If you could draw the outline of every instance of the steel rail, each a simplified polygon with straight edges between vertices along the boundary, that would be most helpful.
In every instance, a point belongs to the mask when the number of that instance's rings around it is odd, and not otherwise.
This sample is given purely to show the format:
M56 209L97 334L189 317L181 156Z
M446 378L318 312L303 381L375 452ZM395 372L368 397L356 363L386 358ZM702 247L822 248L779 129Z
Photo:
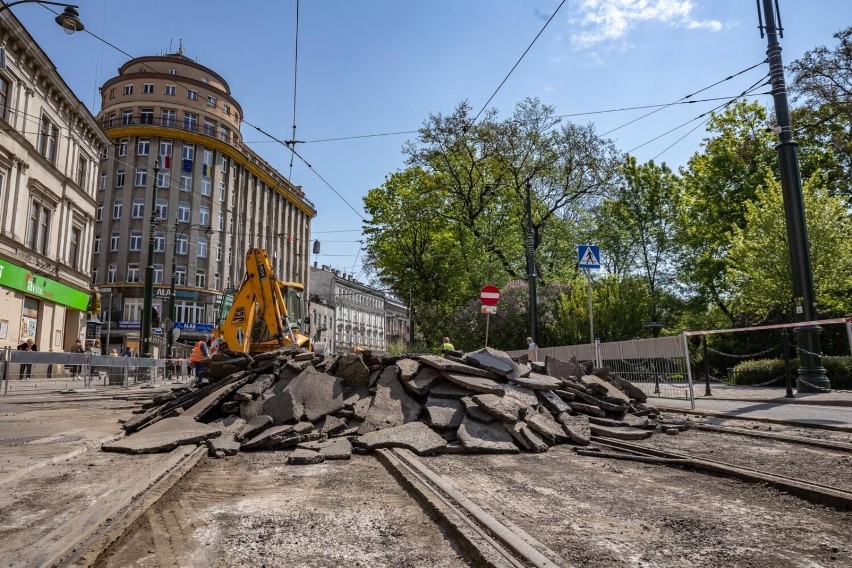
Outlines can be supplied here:
M689 428L725 434L747 436L773 440L795 444L805 445L845 452L852 452L852 444L833 440L823 440L819 439L788 435L782 433L757 431L732 427L701 424L692 424Z

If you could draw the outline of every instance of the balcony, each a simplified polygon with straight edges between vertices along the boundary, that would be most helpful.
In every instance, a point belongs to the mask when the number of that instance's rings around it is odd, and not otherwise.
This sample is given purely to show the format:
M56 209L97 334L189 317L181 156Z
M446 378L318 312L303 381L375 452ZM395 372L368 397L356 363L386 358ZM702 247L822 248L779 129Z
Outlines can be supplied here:
M173 116L154 116L147 113L136 115L123 115L119 117L105 118L100 121L101 127L107 132L111 129L137 125L150 126L157 126L187 132L193 132L214 139L220 140L237 147L237 139L230 131L217 133L215 128L208 124L200 124L196 121L181 120Z

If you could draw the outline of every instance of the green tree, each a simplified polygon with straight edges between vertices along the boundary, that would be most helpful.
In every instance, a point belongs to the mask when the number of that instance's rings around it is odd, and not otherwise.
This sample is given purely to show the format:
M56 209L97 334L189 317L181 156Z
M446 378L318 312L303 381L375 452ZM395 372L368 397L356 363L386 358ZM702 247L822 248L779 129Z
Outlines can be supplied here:
M764 182L757 190L754 201L746 203L745 226L734 228L731 251L726 260L734 291L733 303L738 311L749 315L755 323L771 320L794 321L794 311L791 268L787 244L781 188L770 172L766 172ZM817 172L802 185L817 306L820 315L829 317L848 314L852 305L852 230L845 205L841 198L831 196L827 190L825 177Z

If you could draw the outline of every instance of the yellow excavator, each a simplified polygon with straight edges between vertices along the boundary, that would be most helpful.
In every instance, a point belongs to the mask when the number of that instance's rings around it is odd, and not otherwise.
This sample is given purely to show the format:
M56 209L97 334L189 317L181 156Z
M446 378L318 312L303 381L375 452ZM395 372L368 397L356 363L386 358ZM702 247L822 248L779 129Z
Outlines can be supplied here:
M294 345L322 354L324 344L314 344L309 337L299 332L303 321L303 307L304 285L296 282L282 282L277 279L265 250L256 248L248 251L245 258L246 272L239 289L225 292L220 309L220 318L213 333L217 350L226 347L232 351L253 354L267 352L283 347Z

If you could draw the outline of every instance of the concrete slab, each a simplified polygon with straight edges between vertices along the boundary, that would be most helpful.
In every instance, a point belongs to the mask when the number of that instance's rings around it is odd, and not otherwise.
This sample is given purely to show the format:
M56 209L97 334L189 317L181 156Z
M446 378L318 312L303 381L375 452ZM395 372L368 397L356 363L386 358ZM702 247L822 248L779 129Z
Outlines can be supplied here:
M481 409L471 396L462 397L461 401L465 408L467 415L478 422L487 423L494 421L495 419L491 414Z
M280 424L303 419L314 421L342 409L344 405L343 396L343 379L313 370L307 370L295 377L284 390L281 394L273 397L264 402L263 409L265 414L272 416L275 423Z
M175 448L182 445L196 444L221 435L221 430L213 426L198 422L189 417L182 416L174 418L165 418L142 430L116 441L107 443L102 446L103 451L133 454L158 453L169 452Z
M465 354L463 359L467 363L476 367L481 368L506 378L511 377L517 377L521 375L518 364L505 352L495 349L487 347L483 349Z
M275 375L267 373L259 376L252 382L238 389L234 397L237 400L250 400L259 398L261 394L272 386L275 381Z
M519 453L519 449L514 442L511 434L504 429L501 423L495 422L488 424L480 423L466 416L458 430L458 436L459 440L467 452L476 453Z
M618 388L626 394L632 399L638 402L642 403L647 401L647 394L641 389L631 383L631 382L616 375L610 375L608 380L613 383Z
M483 410L495 417L499 421L513 424L521 420L528 407L524 402L511 396L501 397L491 394L480 394L473 397L474 402Z
M247 441L242 443L241 450L251 450L260 449L269 445L277 441L297 434L293 430L293 425L281 425L268 428L255 435Z
M548 448L547 444L527 426L526 422L520 421L514 424L509 424L503 423L503 426L510 434L520 446L529 451L536 452L546 452Z
M585 375L581 378L581 382L588 385L597 384L603 386L606 390L607 395L620 400L626 403L629 403L630 397L607 381L595 375Z
M594 435L628 441L642 440L651 437L654 431L646 430L642 430L628 427L617 428L590 424L591 433Z
M430 388L429 393L430 397L438 398L461 399L468 396L473 396L475 393L469 389L463 388L447 380L443 380L435 384Z
M592 416L603 416L605 412L598 407L593 405L592 405L575 401L570 403L572 410L579 413L586 414Z
M444 378L463 388L477 393L496 394L501 394L505 391L502 386L493 380L486 378L448 371L442 371Z
M379 448L392 447L406 448L420 455L427 455L437 453L448 444L446 440L422 422L410 422L403 425L367 433L359 437L357 441L357 445L371 450Z
M545 359L545 367L547 375L561 379L566 379L572 376L578 379L585 374L581 366L573 361L564 361L547 355Z
M450 359L446 359L435 355L419 355L415 358L420 362L444 372L464 373L465 374L487 378L497 379L502 376L490 371L469 365L462 362L454 361Z
M559 379L537 373L530 373L528 377L520 377L510 378L509 380L517 384L533 390L555 390L561 387L562 383Z
M325 457L320 452L303 449L296 449L288 456L287 465L312 465L321 463L325 461Z
M539 401L534 391L525 387L516 385L509 383L501 385L504 389L504 396L511 396L520 400L530 407L534 408L538 406Z
M409 391L418 395L423 395L427 394L435 383L443 379L441 371L433 367L422 365L416 373L409 379L402 379L403 386Z
M239 433L235 437L236 440L243 441L250 439L260 432L272 426L273 420L269 415L260 415L247 422Z
M245 420L237 416L230 415L226 417L217 419L209 423L212 426L220 429L222 433L221 437L233 440L235 436L240 433L247 423Z
M359 435L370 432L399 426L417 419L421 412L421 405L404 392L403 388L398 379L399 369L394 364L385 368L376 384L376 393L373 398L365 418L358 430Z
M331 415L327 415L324 419L322 426L319 429L321 433L330 435L340 431L346 428L346 421Z
M226 439L220 436L219 438L209 439L206 442L208 449L208 456L215 457L234 456L240 451L240 443L232 439Z
M571 442L581 445L588 445L590 442L591 431L588 417L583 415L577 416L573 416L567 413L563 413L559 415L558 420L562 425Z
M411 381L418 371L420 367L420 363L414 359L408 358L401 358L394 363L400 370L399 380L404 382Z
M571 408L567 403L554 392L545 390L546 391L537 391L540 402L549 410L558 416L561 412L570 412Z
M346 460L351 458L353 448L351 442L346 438L338 438L333 440L305 442L298 444L297 448L310 450L319 452L324 456L325 460Z
M540 413L529 414L526 419L527 426L535 432L546 442L551 445L568 441L568 436L563 427L547 412L538 412Z
M258 416L263 415L263 407L264 401L260 399L255 400L243 401L240 405L240 417L249 422Z
M432 398L430 397L423 409L428 424L435 428L442 429L453 429L458 428L465 416L465 411L464 406L461 401L450 399Z
M338 358L337 364L334 370L334 375L341 378L346 386L352 387L361 386L368 386L370 375L369 369L359 354L344 354Z

